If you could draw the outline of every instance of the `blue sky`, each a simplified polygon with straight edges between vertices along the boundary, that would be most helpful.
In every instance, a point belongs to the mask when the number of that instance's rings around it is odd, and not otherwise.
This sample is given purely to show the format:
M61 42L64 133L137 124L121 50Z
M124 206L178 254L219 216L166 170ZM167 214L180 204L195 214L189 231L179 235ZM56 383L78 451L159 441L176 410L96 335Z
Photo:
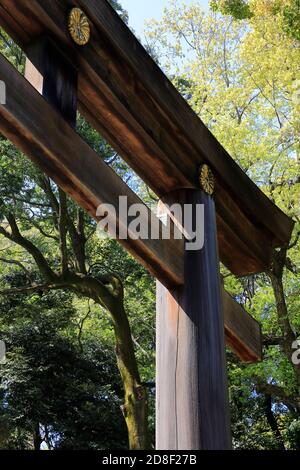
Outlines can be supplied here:
M169 4L169 0L121 0L120 2L124 8L128 11L129 15L129 21L131 26L133 27L137 34L141 35L143 29L144 21L151 18L155 18L159 19L162 14L163 8ZM197 0L204 8L208 8L209 0ZM178 0L178 4L182 3L189 4L196 0Z

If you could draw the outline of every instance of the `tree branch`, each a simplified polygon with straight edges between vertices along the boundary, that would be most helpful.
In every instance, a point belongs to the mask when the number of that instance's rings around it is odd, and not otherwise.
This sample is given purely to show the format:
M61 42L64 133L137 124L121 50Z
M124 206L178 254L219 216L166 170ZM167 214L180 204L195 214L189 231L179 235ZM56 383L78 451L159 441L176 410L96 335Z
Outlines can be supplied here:
M282 336L269 336L265 335L267 336L263 336L263 345L266 346L278 346L282 345L283 340Z
M277 385L263 382L260 378L254 376L255 387L259 393L268 394L276 398L281 402L285 404L290 405L297 409L300 409L300 397L295 394L295 396L290 395L281 387Z
M68 270L68 264L67 241L66 239L67 235L67 200L65 192L59 188L59 220L58 218L59 224L59 241L61 257L62 267L62 274L64 275Z
M19 266L26 274L30 281L31 281L31 277L29 272L25 266L19 261L11 259L7 259L0 257L0 261L7 264L11 264Z
M265 412L268 423L275 437L278 442L279 447L283 450L285 450L285 447L283 439L278 426L277 421L272 409L272 399L271 395L267 394L265 394L264 403Z
M86 239L84 231L84 214L82 210L78 208L77 219L77 230L73 221L67 211L67 217L66 221L71 240L72 246L76 261L76 268L80 273L85 274L87 273L85 263L86 259L85 250Z
M81 352L83 352L83 345L81 340L83 331L84 324L87 319L91 313L91 311L90 302L88 298L88 310L85 316L78 322L79 330L78 337L78 341Z
M28 218L30 219L24 219L28 221L29 220L32 225L46 238L52 239L53 240L57 242L59 241L58 237L54 235L52 235L46 232L45 231L33 218Z
M296 246L299 240L300 236L300 229L296 234L294 241L289 245L288 250Z
M151 359L151 354L142 347L137 340L133 335L131 335L132 337L133 342L137 348L139 348L145 356L149 359Z
M35 285L21 287L19 288L13 288L0 290L0 295L11 296L24 293L24 294L28 294L36 292L43 291L56 290L62 288L62 286L61 285L53 284L33 284Z
M55 195L52 190L51 185L50 179L46 176L42 175L39 179L39 185L44 192L48 199L52 209L52 215L55 228L58 229L58 220L59 208L59 204Z
M295 265L289 257L287 257L285 263L286 268L291 272L296 275L300 273L300 269Z
M51 281L55 280L57 276L54 272L50 267L45 258L38 248L29 240L23 237L20 232L16 221L12 213L7 215L7 219L11 229L11 234L1 227L0 228L0 232L7 238L13 242L24 248L34 259L41 274L46 280Z

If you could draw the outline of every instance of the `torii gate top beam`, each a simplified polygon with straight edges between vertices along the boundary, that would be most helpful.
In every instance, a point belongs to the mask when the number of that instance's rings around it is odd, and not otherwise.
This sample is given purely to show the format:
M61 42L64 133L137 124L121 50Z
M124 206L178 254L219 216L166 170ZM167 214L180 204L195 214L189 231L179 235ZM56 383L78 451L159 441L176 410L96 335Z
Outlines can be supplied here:
M221 260L235 274L242 275L265 270L270 261L271 251L274 246L280 246L288 242L294 223L269 200L232 159L195 114L115 12L105 0L0 0L0 23L24 50L42 35L48 34L64 48L68 56L79 69L79 105L82 113L120 153L159 196L181 187L197 187L199 166L204 162L208 163L215 173L217 184L215 195L217 214L219 248ZM78 5L87 15L91 24L91 40L85 47L77 46L70 37L66 21L69 9Z

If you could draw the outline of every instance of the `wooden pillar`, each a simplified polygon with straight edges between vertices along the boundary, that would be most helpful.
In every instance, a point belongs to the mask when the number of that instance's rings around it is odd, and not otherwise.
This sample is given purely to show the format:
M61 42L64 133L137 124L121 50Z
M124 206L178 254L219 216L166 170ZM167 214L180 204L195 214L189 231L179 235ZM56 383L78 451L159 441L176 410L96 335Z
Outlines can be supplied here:
M71 62L69 57L57 46L51 38L43 36L30 45L26 50L27 56L25 71L25 77L61 115L74 129L76 126L77 100L78 76L77 70Z
M175 200L181 204L192 204L195 210L196 204L204 204L204 248L196 251L185 251L184 286L173 290L167 290L161 283L157 281L157 372L156 387L157 391L156 430L156 449L173 450L210 450L229 449L231 445L227 379L225 357L224 324L220 288L219 263L216 238L215 206L213 199L201 190L183 189L165 197L163 203L171 205Z

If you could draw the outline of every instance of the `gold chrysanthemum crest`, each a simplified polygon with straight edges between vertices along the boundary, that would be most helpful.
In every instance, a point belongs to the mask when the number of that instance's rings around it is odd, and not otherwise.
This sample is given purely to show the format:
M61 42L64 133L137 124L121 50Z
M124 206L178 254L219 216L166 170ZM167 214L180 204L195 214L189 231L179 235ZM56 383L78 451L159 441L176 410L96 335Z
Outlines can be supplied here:
M208 165L204 164L200 167L199 176L199 180L200 186L203 191L209 195L213 195L215 187L215 183L214 176L211 170Z
M81 9L77 8L73 8L70 12L68 18L68 28L71 36L75 43L81 46L85 45L89 42L90 36L90 27L89 20Z

